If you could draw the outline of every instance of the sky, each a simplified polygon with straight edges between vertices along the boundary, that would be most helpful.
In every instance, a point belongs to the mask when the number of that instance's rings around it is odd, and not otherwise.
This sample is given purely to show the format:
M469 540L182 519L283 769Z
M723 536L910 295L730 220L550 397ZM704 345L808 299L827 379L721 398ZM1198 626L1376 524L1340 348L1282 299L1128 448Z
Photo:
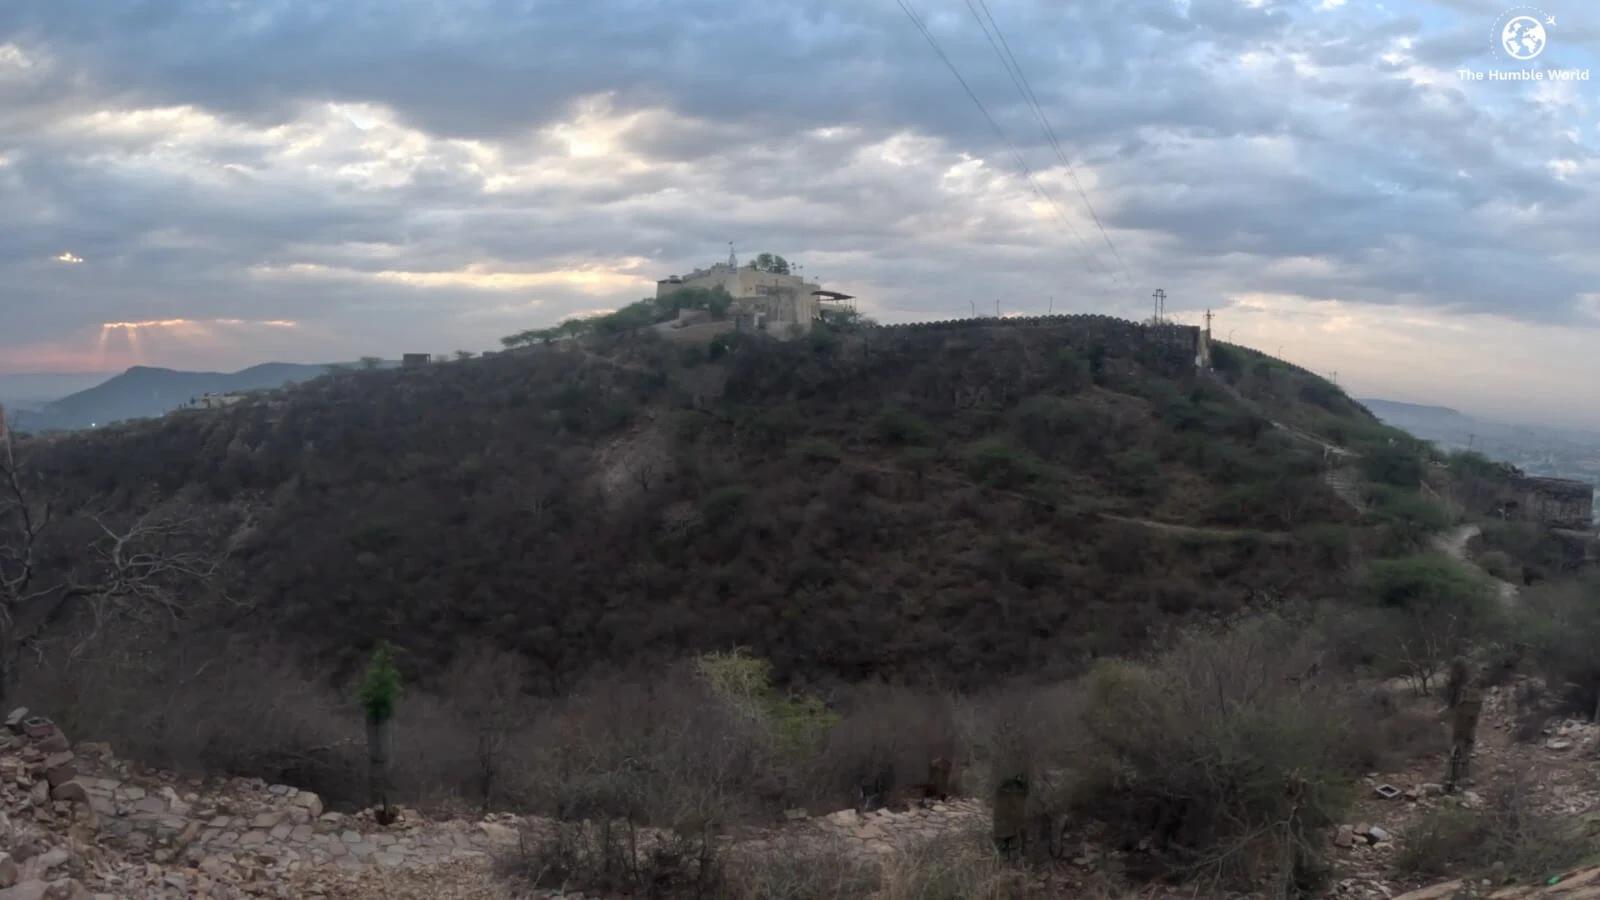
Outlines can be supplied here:
M1440 404L1512 420L1599 427L1600 313L1600 80L1489 81L1490 71L1600 72L1600 6L1548 0L1538 9L1477 0L912 0L613 0L597 4L544 0L5 0L0 5L0 372L114 371L134 364L233 370L266 361L310 362L498 348L498 337L649 297L657 279L740 254L780 253L884 323L1067 310L1147 317L1159 287L1171 316L1191 322L1211 308L1216 333L1330 375L1355 395ZM1542 53L1524 62L1505 54L1498 35L1518 15L1541 23Z

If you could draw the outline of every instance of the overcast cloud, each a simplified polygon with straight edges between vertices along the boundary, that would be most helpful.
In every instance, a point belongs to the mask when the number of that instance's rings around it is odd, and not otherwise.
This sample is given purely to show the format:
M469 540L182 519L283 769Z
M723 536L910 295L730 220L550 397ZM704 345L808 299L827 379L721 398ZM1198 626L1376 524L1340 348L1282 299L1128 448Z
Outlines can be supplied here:
M887 322L947 318L982 312L1098 311L1142 317L1157 286L1180 316L1216 309L1218 331L1329 373L1357 393L1452 404L1471 411L1600 425L1600 403L1585 390L1600 374L1600 255L1590 249L1600 229L1600 82L1463 82L1456 69L1522 68L1491 41L1510 6L1474 0L1357 3L1323 0L988 0L987 7L1049 120L1069 170L1022 99L966 0L909 0L1005 134L1001 139L895 1L850 0L555 2L551 0L5 0L0 11L0 371L103 371L136 363L231 370L271 359L303 362L494 347L500 335L623 304L652 293L655 279L740 253L780 252ZM1600 9L1551 0L1531 15L1555 21L1533 69L1600 68ZM1030 185L1005 140L1034 172Z

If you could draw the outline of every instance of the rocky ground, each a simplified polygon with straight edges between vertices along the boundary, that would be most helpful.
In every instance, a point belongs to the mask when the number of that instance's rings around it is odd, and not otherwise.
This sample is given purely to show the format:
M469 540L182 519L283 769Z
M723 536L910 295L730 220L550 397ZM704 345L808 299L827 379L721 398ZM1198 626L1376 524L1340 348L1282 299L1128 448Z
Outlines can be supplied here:
M1516 782L1524 786L1527 807L1535 816L1554 816L1578 828L1600 820L1600 731L1592 723L1558 719L1547 724L1531 741L1514 741L1516 682L1487 692L1471 779L1465 790L1451 796L1443 793L1444 760L1428 758L1402 771L1369 773L1351 815L1352 821L1334 838L1337 869L1336 896L1368 900L1404 897L1408 900L1450 900L1457 897L1600 897L1600 885L1590 894L1563 893L1589 882L1572 880L1583 871L1549 874L1559 880L1539 893L1527 894L1534 887L1509 885L1495 881L1496 860L1483 860L1484 878L1430 885L1396 864L1407 848L1408 835L1416 834L1429 815L1451 807L1482 808L1497 789ZM1430 710L1439 706L1433 698L1414 698L1410 701Z
M256 780L187 780L118 760L104 744L72 744L48 720L19 711L8 717L0 738L0 900L164 900L180 898L322 898L346 900L514 900L517 895L495 876L495 858L518 846L519 832L549 827L543 820L494 815L475 820L432 820L405 809L397 823L381 826L368 813L349 815L326 811L316 794ZM1511 687L1489 693L1475 767L1476 781L1465 791L1450 797L1441 790L1442 760L1428 759L1403 771L1369 773L1349 821L1332 839L1337 875L1328 896L1353 900L1446 900L1458 897L1600 898L1600 874L1585 869L1566 873L1541 888L1513 888L1479 879L1424 886L1397 866L1408 837L1431 812L1454 805L1481 806L1495 785L1523 773L1536 809L1584 821L1600 812L1600 782L1594 761L1600 734L1590 723L1555 722L1532 742L1512 741ZM841 849L864 858L884 858L938 837L984 829L988 814L980 803L962 800L905 810L864 813L846 810L815 817L793 810L786 825L740 837L738 852L791 852L808 847ZM1087 888L1111 862L1086 845L1069 863L1064 887ZM1429 697L1410 699L1424 708L1437 703Z
M434 900L507 900L513 895L493 874L493 857L517 846L520 831L550 825L535 819L496 815L477 820L434 821L404 809L398 822L381 827L369 813L349 815L326 811L316 794L256 780L197 781L148 770L115 758L107 746L89 743L74 745L48 720L20 710L11 714L0 736L0 854L0 900L150 900L174 898L430 898ZM840 848L865 857L880 856L934 837L983 825L986 813L978 803L959 800L901 811L882 810L865 814L845 810L817 818L795 810L785 827L745 838L739 848L756 852L778 845Z

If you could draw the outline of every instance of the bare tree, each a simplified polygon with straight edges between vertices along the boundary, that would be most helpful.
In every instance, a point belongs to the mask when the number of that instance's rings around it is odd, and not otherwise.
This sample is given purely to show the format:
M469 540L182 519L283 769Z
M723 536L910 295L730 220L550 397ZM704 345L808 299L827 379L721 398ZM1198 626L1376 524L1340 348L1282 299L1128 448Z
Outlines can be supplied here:
M60 503L37 488L26 475L10 434L0 434L0 707L4 706L24 652L37 649L53 628L72 619L87 628L79 633L78 651L109 626L120 621L158 616L175 619L184 615L189 593L212 583L221 570L222 556L210 550L214 542L199 518L179 505L157 506L131 519L85 513L63 514ZM68 555L60 549L69 525L84 531L84 548Z
M527 663L521 656L490 647L462 646L443 679L445 691L463 722L473 732L482 806L486 812L494 801L512 742L532 721L532 705L527 693Z

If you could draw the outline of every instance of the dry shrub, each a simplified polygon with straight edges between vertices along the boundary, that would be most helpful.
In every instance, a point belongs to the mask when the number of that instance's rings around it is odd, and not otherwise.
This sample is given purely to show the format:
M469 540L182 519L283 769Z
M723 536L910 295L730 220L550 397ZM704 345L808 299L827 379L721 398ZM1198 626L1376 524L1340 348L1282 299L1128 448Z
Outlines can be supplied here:
M1491 550L1478 555L1477 562L1492 577L1515 584L1521 584L1525 578L1522 566L1518 563L1506 552L1499 550Z
M1528 679L1517 683L1510 693L1513 718L1511 737L1516 743L1529 743L1542 737L1544 728L1554 713L1559 698L1552 696L1543 681L1535 679Z
M156 767L190 773L261 778L317 792L331 809L355 810L368 802L365 737L352 692L339 690L328 675L298 665L274 648L202 640L172 641L163 635L125 631L91 644L56 648L23 670L20 690L31 705L55 718L73 737L108 741L119 755ZM457 813L503 799L505 772L520 770L512 758L524 753L531 710L520 694L519 670L509 658L483 649L447 674L438 691L408 690L401 704L392 774L398 796L411 805Z
M880 892L872 896L878 900L1021 900L1060 896L1035 885L1027 873L1005 865L993 850L984 832L974 830L940 837L892 855L884 861L883 884Z
M59 722L75 737L108 741L119 755L153 766L183 772L252 777L292 784L321 794L330 805L366 797L365 754L360 720L343 699L313 674L270 647L219 644L204 640L174 641L158 633L123 631L113 637L47 654L23 671L18 694Z
M439 693L447 701L441 724L453 725L451 732L458 759L465 755L464 771L470 772L466 783L452 786L462 796L474 798L483 810L491 809L505 794L505 799L515 800L516 786L506 784L508 773L517 770L514 757L531 743L531 728L539 708L528 695L528 670L525 658L491 646L461 647L440 680Z
M853 807L863 802L863 793L882 791L881 803L890 805L915 798L917 789L929 781L931 762L939 757L960 764L969 756L968 742L959 727L957 701L946 693L869 684L852 691L842 703L843 713L826 735L816 756L804 762L807 787L805 800L828 809Z
M1349 752L1348 767L1355 771L1392 771L1414 761L1448 753L1449 747L1448 736L1437 714L1419 704L1414 697L1398 697L1391 691L1380 688L1364 692L1356 692L1348 702L1353 712L1346 745Z
M811 848L780 848L778 852L742 858L730 868L730 900L946 900L1026 900L1058 897L1061 893L1045 890L1029 873L1007 866L997 857L984 830L976 829L941 836L882 856L866 857L852 854L842 847L826 850Z
M1591 580L1550 586L1522 592L1519 599L1518 612L1519 637L1525 646L1524 658L1549 687L1548 709L1553 714L1593 716L1600 707L1600 659L1592 650L1600 640L1600 581Z
M715 829L772 813L783 797L784 786L776 741L763 722L727 705L692 669L679 666L658 679L608 677L592 680L553 708L532 733L534 747L518 776L520 796L530 808L562 820L619 818L636 823L683 829Z
M503 872L525 886L657 898L730 898L723 835L742 822L769 815L784 791L779 764L782 744L762 715L742 702L730 702L723 685L684 664L657 678L605 677L591 680L551 710L532 730L533 749L514 776L515 790L527 805L557 821L524 828L520 849L501 860Z
M1100 820L1129 847L1152 838L1173 871L1220 885L1257 888L1270 883L1272 896L1292 896L1309 890L1325 874L1324 831L1338 820L1347 799L1350 716L1334 686L1303 678L1319 657L1313 644L1298 630L1275 618L1250 621L1221 636L1188 635L1149 665L1118 662L1099 665L1087 677L1083 723L1087 744L1071 772L1071 803L1080 814Z
M1540 880L1564 870L1590 857L1595 849L1585 833L1582 818L1543 812L1535 807L1531 778L1520 772L1509 781L1489 789L1482 809L1448 808L1436 810L1405 831L1396 865L1404 871L1427 877L1459 876L1463 871L1478 871L1489 861L1508 878Z
M1060 855L1059 839L1067 818L1073 811L1073 763L1082 758L1088 739L1083 727L1084 694L1078 683L1060 683L1048 685L1022 686L1000 690L982 699L974 734L974 746L982 776L971 779L989 797L1001 783L1020 774L1030 785L1024 813L1027 820L1029 856L1036 861Z
M523 887L603 893L677 900L967 900L1025 900L1059 896L1040 887L1027 873L1006 866L996 857L981 831L953 834L883 856L868 856L850 850L845 844L815 845L792 843L761 851L720 855L707 845L672 836L652 844L653 835L617 823L609 828L568 824L538 832L526 830L520 848L499 858L501 874Z
M713 837L704 832L695 835L647 830L623 819L598 822L565 822L523 826L517 850L500 854L495 861L500 875L523 888L654 898L710 900L735 896L729 893L724 855Z
M791 846L775 848L772 852L742 855L729 863L730 900L851 900L879 896L884 880L884 871L878 863L849 853L841 847L824 848Z

